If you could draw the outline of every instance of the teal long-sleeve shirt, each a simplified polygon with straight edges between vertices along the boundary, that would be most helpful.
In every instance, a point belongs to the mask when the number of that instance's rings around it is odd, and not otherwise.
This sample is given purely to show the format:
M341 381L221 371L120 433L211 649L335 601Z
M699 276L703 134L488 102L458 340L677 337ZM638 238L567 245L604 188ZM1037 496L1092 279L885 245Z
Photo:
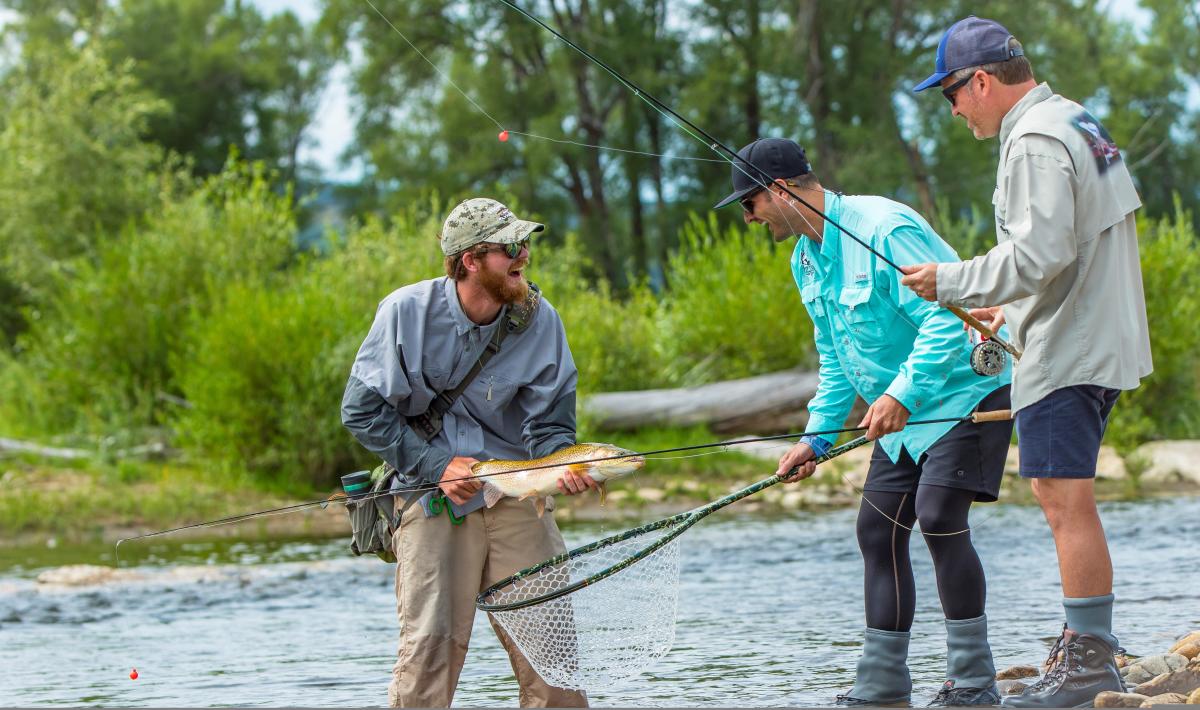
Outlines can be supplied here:
M841 428L858 394L870 404L887 393L909 410L912 421L967 416L984 397L1011 381L1010 365L997 376L978 376L970 366L971 340L960 320L941 306L921 299L899 282L903 275L826 222L820 244L801 236L792 254L792 269L804 306L813 322L816 347L819 357L819 386L810 404L807 432ZM961 261L956 253L920 215L906 205L878 196L846 196L826 191L825 214L898 265ZM955 424L915 425L880 439L880 444L894 463L904 447L915 461Z

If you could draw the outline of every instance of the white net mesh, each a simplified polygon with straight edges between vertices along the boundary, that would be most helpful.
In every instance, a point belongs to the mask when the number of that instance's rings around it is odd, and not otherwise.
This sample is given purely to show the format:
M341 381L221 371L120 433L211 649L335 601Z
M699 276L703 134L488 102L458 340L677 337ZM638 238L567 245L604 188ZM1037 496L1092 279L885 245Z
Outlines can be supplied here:
M516 610L492 612L546 683L562 688L583 689L604 687L636 675L669 650L674 641L680 565L677 537L646 557L608 577L566 595ZM629 559L678 529L676 524L613 543L552 566L497 590L483 600L486 604L506 605L543 597Z

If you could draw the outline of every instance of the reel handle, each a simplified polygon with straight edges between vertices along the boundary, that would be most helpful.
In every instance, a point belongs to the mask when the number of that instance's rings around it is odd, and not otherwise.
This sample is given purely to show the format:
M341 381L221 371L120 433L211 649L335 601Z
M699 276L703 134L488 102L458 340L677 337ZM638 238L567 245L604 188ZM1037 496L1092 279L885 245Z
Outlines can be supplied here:
M999 337L992 329L960 307L949 305L944 306L949 310L957 317L962 320L977 331L986 338L995 342L999 345L1015 359L1020 359L1022 352L1011 344Z

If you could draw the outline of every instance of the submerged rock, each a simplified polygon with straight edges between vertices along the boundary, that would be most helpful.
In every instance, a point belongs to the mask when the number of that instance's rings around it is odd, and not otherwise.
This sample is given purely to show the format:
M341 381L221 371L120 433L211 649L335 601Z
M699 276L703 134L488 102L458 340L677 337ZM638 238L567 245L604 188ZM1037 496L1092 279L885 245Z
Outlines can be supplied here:
M110 567L94 565L68 565L44 571L36 576L36 580L39 585L62 586L74 587L100 585L130 579L136 577L135 573Z

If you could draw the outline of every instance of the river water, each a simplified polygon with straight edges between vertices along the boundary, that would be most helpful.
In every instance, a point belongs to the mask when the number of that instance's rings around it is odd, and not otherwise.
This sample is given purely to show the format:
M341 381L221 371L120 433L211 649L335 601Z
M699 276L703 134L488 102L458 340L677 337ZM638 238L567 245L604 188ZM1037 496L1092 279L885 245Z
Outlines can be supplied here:
M356 706L386 704L386 688L396 644L392 567L373 558L349 558L344 540L239 543L195 542L122 547L123 571L139 578L80 587L39 584L33 578L57 564L112 564L112 549L0 549L0 705L223 706ZM733 512L711 516L685 534L675 647L640 678L589 693L594 706L740 706L827 705L851 684L863 626L861 562L854 539L854 510L769 516L738 515ZM1200 626L1200 497L1102 504L1116 569L1117 633L1131 654L1162 653L1177 635ZM972 522L989 580L988 612L997 666L1039 662L1063 622L1053 543L1037 507L995 504L977 507ZM944 673L944 631L927 549L914 535L913 553L919 597L910 664L916 688L913 703L923 705L938 689ZM516 688L505 656L481 615L455 699L456 706L517 705ZM564 533L570 547L625 526L570 526Z

